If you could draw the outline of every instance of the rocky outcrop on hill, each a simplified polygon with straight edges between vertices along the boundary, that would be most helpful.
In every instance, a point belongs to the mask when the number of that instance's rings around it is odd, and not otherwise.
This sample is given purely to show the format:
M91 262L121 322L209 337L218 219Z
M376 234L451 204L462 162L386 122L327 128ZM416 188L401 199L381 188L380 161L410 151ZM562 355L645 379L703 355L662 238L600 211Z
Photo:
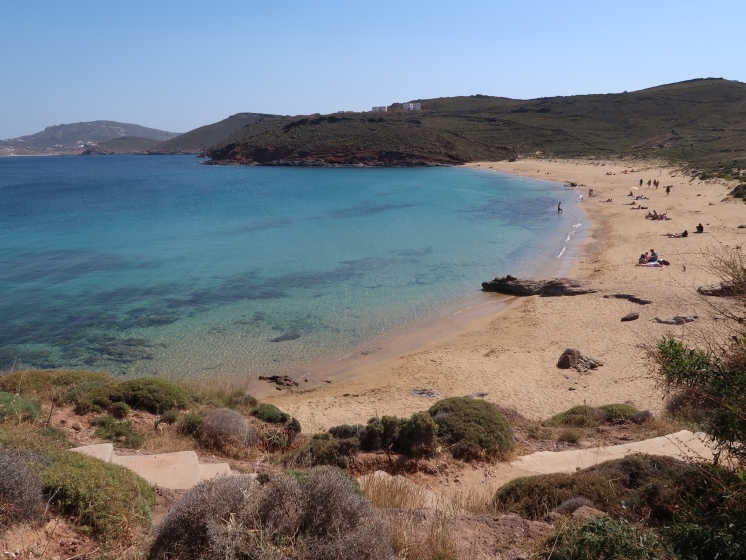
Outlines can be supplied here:
M503 277L497 277L491 281L482 283L482 290L514 295L570 296L594 293L599 290L590 287L588 282L584 281L564 278L546 279L520 279L507 275Z

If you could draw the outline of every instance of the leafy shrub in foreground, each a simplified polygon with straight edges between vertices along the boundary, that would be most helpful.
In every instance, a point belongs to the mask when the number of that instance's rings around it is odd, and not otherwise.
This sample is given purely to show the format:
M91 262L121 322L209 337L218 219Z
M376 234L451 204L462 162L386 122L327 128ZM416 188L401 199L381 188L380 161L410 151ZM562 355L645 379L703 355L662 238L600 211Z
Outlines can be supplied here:
M456 458L475 459L483 456L494 457L513 449L512 431L506 419L495 406L483 400L464 397L453 397L441 400L427 410L439 427L439 434L444 443L449 443L451 452Z
M38 405L20 396L10 393L0 392L0 422L10 419L24 420L35 419L39 416L40 412Z
M626 522L605 518L594 518L581 524L565 526L547 539L544 557L556 560L676 560L676 557L668 546L652 531L644 531Z
M146 481L128 469L77 453L62 452L54 456L52 463L40 470L45 493L53 497L53 501L62 511L75 517L80 531L92 534L103 541L118 540L127 540L138 530L148 527L152 518L152 507L155 503L155 491Z
M715 440L717 454L726 453L732 458L746 465L746 416L743 412L746 408L746 338L741 331L739 335L733 335L732 348L721 356L717 356L711 352L688 348L682 343L670 337L665 337L658 343L656 358L657 364L669 392L685 390L695 399L706 405L709 410L702 420L703 430Z
M41 482L38 476L30 470L27 464L30 458L27 453L9 450L0 450L0 536L7 529L18 523L40 521L43 517L44 502Z
M384 525L370 502L358 492L357 485L332 467L315 467L302 479L285 474L277 475L261 486L247 477L223 477L200 483L189 491L155 530L155 538L148 554L150 559L179 557L188 560L200 558L233 560L239 558L311 560L386 560L393 556Z

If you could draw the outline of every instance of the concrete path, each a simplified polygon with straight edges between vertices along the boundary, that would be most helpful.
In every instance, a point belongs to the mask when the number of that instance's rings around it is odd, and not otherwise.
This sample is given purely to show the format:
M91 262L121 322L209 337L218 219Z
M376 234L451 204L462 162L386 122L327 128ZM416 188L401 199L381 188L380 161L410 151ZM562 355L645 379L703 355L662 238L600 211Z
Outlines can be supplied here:
M195 452L189 451L148 455L116 455L113 451L113 445L109 443L74 448L69 451L82 453L101 460L126 467L139 475L151 484L174 490L189 489L200 481L210 479L218 476L231 474L231 469L227 463L214 463L200 464Z
M605 461L622 458L628 455L639 453L668 456L681 459L698 459L711 460L713 456L710 448L705 442L705 435L684 430L679 432L656 438L622 445L556 452L547 451L534 453L520 458L510 463L511 466L533 473L545 474L562 472L567 473L572 473L579 469L584 469Z

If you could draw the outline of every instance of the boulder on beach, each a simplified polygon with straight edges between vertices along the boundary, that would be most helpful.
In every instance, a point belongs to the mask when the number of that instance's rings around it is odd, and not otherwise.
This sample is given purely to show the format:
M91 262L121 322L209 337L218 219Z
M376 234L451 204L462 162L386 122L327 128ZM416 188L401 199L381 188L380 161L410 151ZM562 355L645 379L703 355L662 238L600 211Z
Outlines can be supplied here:
M623 322L632 321L639 319L640 313L635 311L632 311L627 314L621 318L622 323Z
M597 292L598 290L591 288L587 281L563 278L543 279L520 279L507 275L503 277L497 277L491 281L481 283L484 291L496 292L514 295L524 295L561 296L580 295Z

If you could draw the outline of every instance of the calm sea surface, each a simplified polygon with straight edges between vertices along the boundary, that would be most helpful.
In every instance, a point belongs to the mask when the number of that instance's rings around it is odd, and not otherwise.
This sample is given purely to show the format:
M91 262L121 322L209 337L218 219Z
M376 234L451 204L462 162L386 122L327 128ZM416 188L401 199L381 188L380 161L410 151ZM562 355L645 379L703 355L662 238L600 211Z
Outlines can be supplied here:
M93 368L120 374L178 373L183 375L260 374L283 373L314 362L341 357L402 326L423 321L445 307L477 296L481 282L499 274L532 275L554 267L578 216L576 194L552 183L463 168L363 169L228 167L203 166L192 156L0 158L0 367ZM567 211L557 215L557 201L562 201Z

